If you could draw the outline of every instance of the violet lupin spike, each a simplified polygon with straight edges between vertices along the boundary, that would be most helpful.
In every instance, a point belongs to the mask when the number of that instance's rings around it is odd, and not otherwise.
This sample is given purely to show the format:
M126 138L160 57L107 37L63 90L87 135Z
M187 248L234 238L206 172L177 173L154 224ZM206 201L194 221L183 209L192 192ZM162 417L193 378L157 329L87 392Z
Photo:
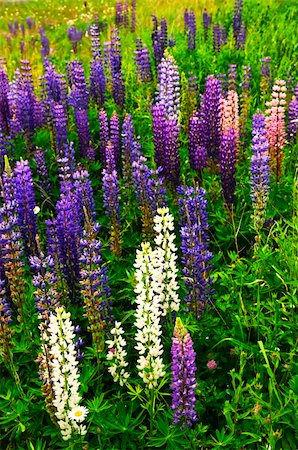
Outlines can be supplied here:
M10 119L9 104L8 97L9 87L8 78L6 73L4 70L4 68L0 67L0 131L5 132L3 133L8 133L9 129L9 117Z
M208 157L217 162L219 158L219 154L221 135L220 121L221 119L221 99L222 95L220 81L213 75L209 75L207 78L205 91L200 112L204 126L204 142Z
M105 101L106 81L103 66L101 59L97 58L91 62L90 69L90 94L91 96L99 107L103 105Z
M36 215L34 212L36 205L33 184L32 174L27 160L17 161L14 171L15 181L15 197L17 204L17 212L18 222L24 243L26 252L32 254L36 252L36 234L37 230L36 219Z
M37 148L34 153L34 158L36 165L36 171L39 177L38 184L40 188L42 196L44 199L50 193L51 189L47 167L45 159L44 151L40 148Z
M157 209L166 206L166 191L163 185L163 179L160 175L161 167L156 171L150 170L146 163L147 161L145 157L141 156L132 163L134 185L137 199L139 204L139 208L142 214L142 234L144 239L152 237L154 234L153 227L154 223L153 219L157 214Z
M114 151L112 143L109 140L106 150L106 166L103 170L103 184L102 186L103 190L105 211L110 220L110 246L112 253L118 256L122 253L121 243L122 245L121 236L120 215L119 192L119 182L118 182L114 156Z
M116 112L113 112L112 116L110 120L110 139L113 146L114 152L115 167L118 173L120 172L121 149L120 146L120 123L119 118Z
M298 100L296 96L293 96L291 102L289 103L288 116L288 121L287 138L289 142L294 143L297 141L298 131Z
M106 147L109 139L109 126L108 117L106 112L103 108L99 112L98 116L99 120L99 145L100 159L104 167L106 163L105 154Z
M195 16L194 11L190 10L188 13L188 20L187 25L188 29L187 33L188 37L188 49L192 51L195 50L196 46L196 20Z
M131 31L133 34L136 30L136 0L131 0Z
M52 110L53 122L53 128L58 158L63 158L67 150L68 144L67 121L67 116L66 116L64 108L62 104L55 103Z
M253 221L256 232L259 233L265 221L266 209L269 197L270 166L269 149L269 144L266 136L265 117L261 114L255 114L253 117L253 128L251 167L250 166L251 176L251 195L254 213L253 214Z
M93 195L93 191L91 186L91 182L89 178L89 174L86 170L79 166L77 171L73 173L73 179L75 180L74 185L79 203L81 211L85 211L88 216L94 220L95 218L95 204Z
M195 409L196 400L195 395L195 389L197 385L195 378L196 367L195 362L196 355L193 348L193 343L190 335L184 327L180 318L177 318L175 325L171 351L172 359L171 369L172 375L171 393L172 403L171 408L173 411L174 423L175 425L179 424L183 430L186 426L191 427L198 419Z
M153 124L154 146L154 156L156 167L165 167L164 142L164 134L166 118L166 114L165 107L159 104L154 105L152 110Z
M92 343L98 355L103 349L104 340L107 324L111 319L111 310L110 289L108 286L108 281L107 269L103 264L101 253L101 243L98 238L99 225L93 221L93 220L88 214L85 210L85 225L82 237L80 240L81 255L80 256L80 289L84 303L85 316L88 321L88 330L92 335Z
M186 186L181 186L176 189L179 195L178 203L180 207L180 225L181 245L183 272L187 293L185 300L187 306L185 311L193 313L195 318L199 319L208 304L212 303L212 298L213 290L211 289L212 283L209 273L212 266L210 262L213 256L209 249L209 229L207 208L206 191L202 188Z
M198 171L202 170L203 168L207 166L207 154L206 149L203 142L203 136L204 130L203 123L198 113L194 113L190 118L189 129L189 154L190 164L192 169Z

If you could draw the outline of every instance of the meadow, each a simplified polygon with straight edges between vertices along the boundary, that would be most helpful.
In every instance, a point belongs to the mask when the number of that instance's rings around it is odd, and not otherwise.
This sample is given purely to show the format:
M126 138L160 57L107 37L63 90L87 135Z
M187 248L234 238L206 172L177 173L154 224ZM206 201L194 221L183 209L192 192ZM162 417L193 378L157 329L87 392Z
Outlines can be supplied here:
M11 450L120 450L163 449L298 450L298 328L297 319L298 259L298 39L297 35L298 9L295 1L261 0L106 1L108 0L1 2L0 8L0 449Z

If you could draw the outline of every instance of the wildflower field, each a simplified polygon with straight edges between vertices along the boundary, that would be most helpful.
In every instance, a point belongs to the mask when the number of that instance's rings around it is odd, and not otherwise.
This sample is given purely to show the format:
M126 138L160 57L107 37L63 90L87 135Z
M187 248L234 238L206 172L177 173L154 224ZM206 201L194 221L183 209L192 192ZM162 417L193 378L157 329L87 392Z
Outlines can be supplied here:
M61 448L91 450L140 450L144 449L189 450L225 449L298 450L298 332L297 315L298 265L298 32L298 5L292 0L192 0L186 1L30 0L26 2L1 2L0 7L0 450L56 450Z

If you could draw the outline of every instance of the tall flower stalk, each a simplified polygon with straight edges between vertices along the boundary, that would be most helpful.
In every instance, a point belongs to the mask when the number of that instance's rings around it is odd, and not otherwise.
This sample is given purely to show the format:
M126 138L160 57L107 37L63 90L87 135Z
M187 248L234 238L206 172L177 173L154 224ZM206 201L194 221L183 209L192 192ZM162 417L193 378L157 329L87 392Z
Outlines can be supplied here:
M190 335L184 327L180 318L177 318L175 325L171 351L172 359L171 369L172 373L172 380L171 391L172 403L171 407L174 412L174 424L180 424L182 429L187 426L191 426L198 420L195 408L196 401L195 394L195 389L197 385L195 378L196 367L195 362L195 357L196 355L193 348L193 343Z
M74 340L75 334L74 327L70 319L70 313L66 312L64 307L58 307L50 317L47 323L41 323L39 327L42 341L42 352L39 357L40 369L40 374L43 382L48 388L47 402L52 416L55 422L60 429L63 440L69 440L73 434L85 435L87 431L85 425L81 424L85 418L88 412L86 408L79 406L81 399L79 392L80 387L78 362Z

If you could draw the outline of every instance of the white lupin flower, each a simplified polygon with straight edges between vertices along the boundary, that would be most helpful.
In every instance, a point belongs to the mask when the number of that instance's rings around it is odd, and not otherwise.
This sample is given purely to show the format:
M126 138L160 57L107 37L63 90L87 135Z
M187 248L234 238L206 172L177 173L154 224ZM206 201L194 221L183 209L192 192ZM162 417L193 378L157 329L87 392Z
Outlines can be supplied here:
M52 391L54 395L52 403L56 410L55 414L63 439L66 440L70 439L73 433L84 435L87 431L85 426L76 424L86 418L88 411L86 407L78 406L81 399L79 392L80 383L79 382L78 361L75 346L73 340L75 336L74 327L70 319L70 313L66 312L64 307L58 307L50 317L48 324L44 323L40 324L41 337L46 348L46 352L50 362ZM77 417L81 417L80 421Z
M123 386L126 382L130 375L124 369L128 364L125 359L127 353L124 349L126 342L122 335L125 334L120 322L115 321L114 328L110 331L114 339L107 340L106 343L109 347L109 350L107 354L107 360L112 361L113 363L108 370L112 376L115 382L119 382L120 386Z
M135 323L137 330L135 338L137 343L135 347L139 353L139 357L137 363L138 374L148 386L151 389L157 386L158 379L164 375L164 365L161 357L163 349L160 337L161 333L160 318L160 301L159 297L155 292L152 286L152 280L158 277L153 263L155 259L154 252L149 243L142 243L142 247L141 251L137 251L135 264L137 284L135 288L137 308L135 314Z
M153 284L155 292L162 298L161 305L162 311L162 315L166 315L168 311L179 311L180 301L177 293L178 289L177 277L178 269L176 265L177 255L177 249L174 243L175 237L174 233L170 233L174 230L174 218L169 212L169 208L165 207L157 209L157 214L154 218L154 229L157 234L155 238L156 247L155 252L154 266L157 270L154 272L156 276L154 277Z

